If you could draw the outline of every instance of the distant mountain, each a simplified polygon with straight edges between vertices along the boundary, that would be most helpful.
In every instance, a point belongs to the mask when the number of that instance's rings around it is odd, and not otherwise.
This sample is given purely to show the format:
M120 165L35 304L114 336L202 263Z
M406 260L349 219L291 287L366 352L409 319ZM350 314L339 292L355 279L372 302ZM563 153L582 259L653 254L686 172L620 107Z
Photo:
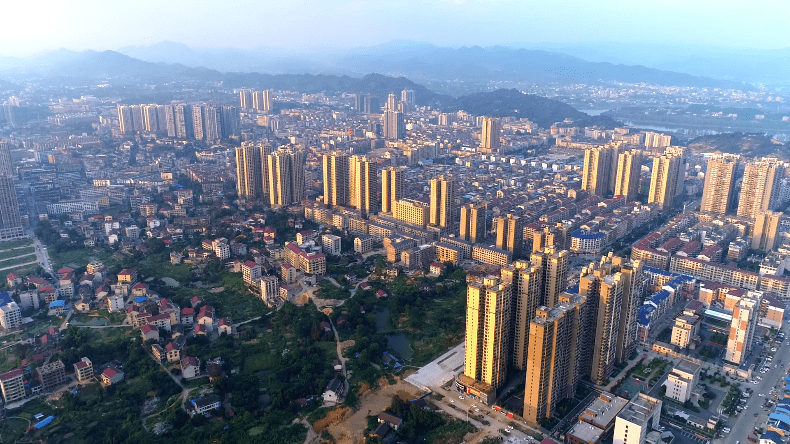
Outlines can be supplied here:
M591 62L558 52L500 47L471 47L449 48L423 44L412 45L380 46L358 51L342 60L340 65L355 69L366 67L385 73L395 72L418 81L432 80L438 78L472 81L534 82L538 83L553 82L570 83L581 82L593 84L603 81L642 82L662 85L708 87L749 87L743 83L695 76L637 65L614 64L606 62Z
M787 145L762 134L734 132L699 137L689 141L688 147L696 152L713 152L718 151L726 153L732 153L752 157L777 156L785 160L790 159L790 155Z
M414 89L417 103L448 111L464 110L474 114L500 117L511 116L529 119L544 127L569 118L582 125L598 124L610 128L617 123L609 117L591 117L560 101L523 93L515 89L504 89L456 97L439 94L403 76L393 77L380 74L369 74L359 77L318 74L302 74L222 73L204 68L192 68L179 64L145 62L114 51L97 52L93 51L76 52L64 50L59 50L28 60L9 71L30 78L85 81L89 84L96 81L110 80L114 83L139 85L160 82L170 83L176 80L192 79L200 81L221 82L227 88L246 88L292 90L307 93L328 92L367 93L379 98L382 104L389 93L399 94L402 89ZM0 91L5 84L0 82Z
M360 76L370 72L378 72L395 77L403 76L423 83L455 81L484 83L494 81L521 83L594 83L611 81L652 83L662 85L708 87L750 87L740 82L698 76L637 65L613 64L606 61L592 62L560 52L531 49L515 49L498 46L484 48L479 46L455 48L442 47L420 42L396 41L380 45L350 49L323 51L319 53L295 52L280 49L262 48L251 50L227 49L193 49L179 43L165 42L147 47L133 47L120 49L123 53L146 61L179 63L195 67L200 66L226 72L265 72L275 74L301 73L306 72L325 74ZM606 58L604 52L595 52L590 55L599 58Z
M530 94L526 94L514 89L502 89L491 92L477 93L453 99L444 104L443 109L450 111L457 110L463 110L472 114L499 117L511 117L526 118L545 128L549 127L556 122L560 122L567 118L573 119L575 124L582 126L597 125L610 128L620 124L609 116L590 116L560 101Z
M658 69L717 79L735 80L753 83L780 83L787 84L790 77L790 48L767 50L745 48L698 46L690 45L678 46L636 43L632 44L622 43L591 43L574 46L544 45L544 48L582 58L591 61L630 64L639 64Z
M14 77L27 78L70 78L91 79L114 78L138 78L142 77L153 80L181 77L209 79L218 79L222 76L218 72L201 68L192 68L177 64L153 63L136 59L114 51L89 51L78 52L61 49L28 59L5 60L5 64L0 63L0 72L5 72Z
M256 73L228 73L223 76L226 87L237 88L244 87L266 89L294 90L306 93L333 92L368 93L383 100L391 93L397 94L399 100L401 89L414 89L417 103L421 105L432 105L445 104L452 101L452 97L436 94L423 86L415 83L404 77L391 77L378 74L368 74L359 79L348 76L301 74L280 74L276 75Z

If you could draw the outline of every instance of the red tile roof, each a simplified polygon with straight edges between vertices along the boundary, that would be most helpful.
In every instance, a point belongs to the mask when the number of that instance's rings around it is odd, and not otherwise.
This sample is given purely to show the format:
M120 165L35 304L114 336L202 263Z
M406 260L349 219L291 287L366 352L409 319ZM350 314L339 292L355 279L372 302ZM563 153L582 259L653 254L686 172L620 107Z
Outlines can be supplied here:
M0 380L5 381L7 381L12 379L23 375L23 373L21 369L17 368L0 375Z

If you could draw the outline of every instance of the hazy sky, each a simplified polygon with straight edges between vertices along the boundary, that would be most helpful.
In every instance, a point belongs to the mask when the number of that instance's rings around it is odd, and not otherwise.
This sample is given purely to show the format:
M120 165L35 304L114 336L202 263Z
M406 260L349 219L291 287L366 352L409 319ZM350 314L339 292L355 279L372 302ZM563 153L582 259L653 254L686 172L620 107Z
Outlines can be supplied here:
M567 44L610 42L754 48L778 48L790 46L790 1L784 0L489 0L242 0L103 0L4 0L0 30L0 55L21 56L62 47L70 49L117 49L124 46L148 46L164 40L182 42L194 47L280 47L298 50L315 50L325 46L336 47L368 46L395 40L413 40L452 46L468 45Z

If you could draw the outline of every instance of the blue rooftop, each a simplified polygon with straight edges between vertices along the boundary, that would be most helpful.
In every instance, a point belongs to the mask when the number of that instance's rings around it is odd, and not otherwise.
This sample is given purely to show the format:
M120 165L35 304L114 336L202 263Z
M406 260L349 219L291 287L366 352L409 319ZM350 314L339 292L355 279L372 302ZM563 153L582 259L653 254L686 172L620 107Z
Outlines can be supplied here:
M4 291L0 293L0 306L6 305L7 304L13 301L12 297L11 296L8 292Z
M649 326L650 323L649 316L655 309L655 306L646 304L639 307L638 316L638 321L640 325L645 326Z
M661 302L670 297L670 293L666 290L662 289L655 293L650 299L653 302L658 306Z
M54 301L49 304L49 308L65 307L65 300L58 300Z
M142 303L146 301L147 301L147 297L143 296L142 296L135 298L133 301L136 303Z
M605 237L605 234L600 232L591 232L587 230L577 229L571 233L571 237L582 239L597 239Z
M790 418L787 414L774 412L769 415L770 419L774 420L790 425Z
M778 444L782 444L782 437L775 431L767 431L760 436L760 440L769 440L774 442Z
M48 416L48 417L41 421L35 424L34 427L37 429L42 429L42 428L47 426L48 425L55 419L54 416Z

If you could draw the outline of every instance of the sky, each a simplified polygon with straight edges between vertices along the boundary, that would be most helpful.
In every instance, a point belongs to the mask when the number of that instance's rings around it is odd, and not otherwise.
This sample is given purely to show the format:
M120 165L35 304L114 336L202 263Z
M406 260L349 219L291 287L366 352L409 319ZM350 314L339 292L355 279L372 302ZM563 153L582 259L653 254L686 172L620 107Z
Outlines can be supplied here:
M0 56L24 56L60 48L76 50L115 50L127 46L149 46L165 40L183 43L195 48L242 48L272 47L305 52L375 45L396 40L421 41L443 46L492 45L514 46L643 43L673 46L772 49L790 46L790 1L780 0L490 0L136 0L129 1L64 0L5 0L0 31Z

